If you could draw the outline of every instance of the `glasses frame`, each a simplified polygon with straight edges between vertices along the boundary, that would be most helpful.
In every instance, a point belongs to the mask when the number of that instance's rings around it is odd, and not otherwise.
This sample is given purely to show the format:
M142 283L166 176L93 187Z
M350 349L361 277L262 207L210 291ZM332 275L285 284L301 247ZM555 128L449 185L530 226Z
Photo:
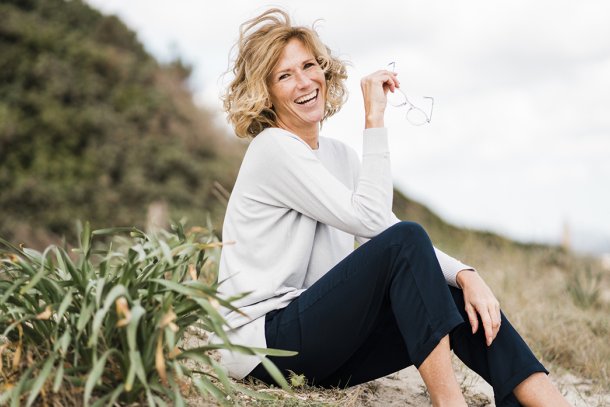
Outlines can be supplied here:
M425 99L430 99L431 103L430 110L430 114L426 113L423 109L416 106L409 100L407 94L399 88L395 88L395 92L397 91L404 96L404 101L399 104L394 104L390 103L391 106L399 108L404 106L408 106L406 117L407 121L415 126L420 126L425 124L429 124L432 118L433 111L434 105L434 98L429 96L421 96ZM425 118L425 122L415 122L411 119L409 119L409 113L414 110L420 112ZM390 62L387 67L391 67L391 72L395 72L395 62Z

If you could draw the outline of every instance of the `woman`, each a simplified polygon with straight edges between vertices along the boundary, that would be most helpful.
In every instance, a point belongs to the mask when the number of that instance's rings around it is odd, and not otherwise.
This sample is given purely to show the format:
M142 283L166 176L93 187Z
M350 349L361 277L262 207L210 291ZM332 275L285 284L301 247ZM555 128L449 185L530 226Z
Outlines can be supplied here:
M226 312L232 342L251 346L295 350L297 356L272 359L282 372L304 374L311 384L325 386L356 385L415 364L427 386L434 405L466 405L451 367L450 348L469 366L493 385L497 405L568 405L547 378L545 370L500 311L498 301L476 271L433 247L424 230L417 224L399 221L392 212L392 182L384 115L387 94L401 86L395 73L380 70L362 79L361 85L365 106L362 165L352 150L337 140L318 136L321 123L339 110L345 99L345 66L323 45L312 28L292 27L287 13L273 8L242 25L233 70L235 76L226 93L223 103L238 136L252 138L229 202L223 229L223 240L236 242L223 248L220 267L221 290L228 296L251 292L235 303L242 312ZM273 381L255 357L224 351L221 361L234 378L254 377L269 383ZM354 251L354 238L362 244Z

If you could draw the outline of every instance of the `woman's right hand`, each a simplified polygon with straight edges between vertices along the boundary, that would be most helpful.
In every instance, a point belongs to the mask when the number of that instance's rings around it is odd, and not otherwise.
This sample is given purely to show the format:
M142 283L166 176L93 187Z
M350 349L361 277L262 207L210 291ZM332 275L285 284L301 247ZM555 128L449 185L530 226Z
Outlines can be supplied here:
M396 73L386 70L379 70L361 79L361 87L364 99L365 115L365 128L384 127L384 114L387 102L387 92L394 92L400 85Z

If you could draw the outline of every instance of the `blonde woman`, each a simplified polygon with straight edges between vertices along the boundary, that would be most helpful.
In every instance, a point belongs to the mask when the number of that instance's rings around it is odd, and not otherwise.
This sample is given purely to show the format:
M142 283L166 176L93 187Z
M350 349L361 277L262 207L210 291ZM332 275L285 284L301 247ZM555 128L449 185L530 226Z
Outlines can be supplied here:
M345 100L346 67L320 40L313 29L292 26L288 14L274 8L242 25L232 72L234 76L224 97L224 106L237 135L251 140L227 207L222 239L236 242L223 248L220 267L223 294L230 296L251 292L236 303L242 312L225 312L232 342L259 347L268 347L298 351L295 357L271 358L282 372L304 374L311 384L323 386L349 386L372 380L413 365L418 368L435 406L466 405L451 367L450 348L471 368L493 385L497 405L568 405L547 378L547 372L500 311L498 301L477 272L434 247L422 227L412 222L400 222L392 212L392 182L384 115L387 94L401 87L397 75L384 69L364 77L361 84L365 107L362 164L353 150L337 140L318 136L321 124L340 109ZM234 378L254 377L269 383L273 381L256 357L224 351L221 361ZM354 238L362 244L354 251Z

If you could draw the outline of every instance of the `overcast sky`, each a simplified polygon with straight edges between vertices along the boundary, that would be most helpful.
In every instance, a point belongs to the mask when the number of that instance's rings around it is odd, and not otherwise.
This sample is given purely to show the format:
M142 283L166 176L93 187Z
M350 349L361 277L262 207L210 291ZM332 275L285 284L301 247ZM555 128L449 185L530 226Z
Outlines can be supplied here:
M363 112L359 78L395 60L403 88L410 96L434 96L435 105L431 124L413 128L404 118L405 110L393 109L387 111L386 124L391 133L391 149L395 186L425 204L454 224L492 230L524 241L559 242L564 224L568 223L576 247L605 245L610 250L610 1L466 1L378 0L366 2L350 1L234 1L210 2L199 0L87 0L102 11L119 15L136 33L147 49L163 62L179 56L194 66L192 85L198 103L221 114L219 98L230 49L237 37L239 24L265 10L271 4L285 8L299 25L310 25L319 18L318 34L339 56L350 61L349 78L350 99L341 112L325 124L321 135L338 138L360 151Z

